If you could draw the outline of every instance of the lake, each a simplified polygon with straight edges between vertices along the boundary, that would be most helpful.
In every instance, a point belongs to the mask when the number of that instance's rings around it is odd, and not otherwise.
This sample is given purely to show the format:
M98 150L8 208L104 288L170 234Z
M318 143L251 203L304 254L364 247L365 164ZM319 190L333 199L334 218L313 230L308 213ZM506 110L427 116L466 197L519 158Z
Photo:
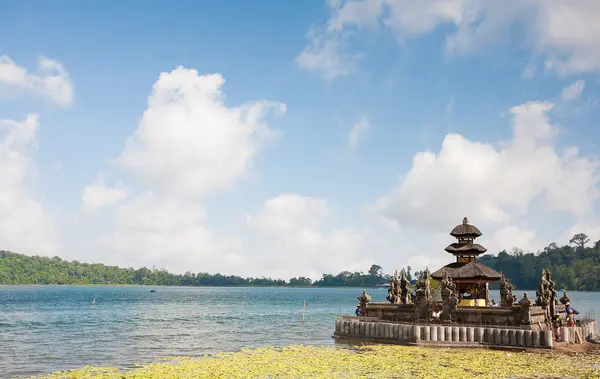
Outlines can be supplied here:
M37 375L89 365L128 367L135 363L147 363L166 356L194 356L225 351L235 351L246 346L278 346L292 344L331 344L335 320L340 313L353 314L361 288L253 288L94 286L0 286L0 378ZM573 305L583 316L600 305L600 293L571 292L569 296ZM384 301L387 294L385 289L367 289L374 301ZM301 322L304 298L308 305L303 326ZM514 292L521 299L523 290ZM535 296L535 291L527 291L531 298ZM96 306L90 305L95 295ZM500 295L496 292L492 295L498 300Z

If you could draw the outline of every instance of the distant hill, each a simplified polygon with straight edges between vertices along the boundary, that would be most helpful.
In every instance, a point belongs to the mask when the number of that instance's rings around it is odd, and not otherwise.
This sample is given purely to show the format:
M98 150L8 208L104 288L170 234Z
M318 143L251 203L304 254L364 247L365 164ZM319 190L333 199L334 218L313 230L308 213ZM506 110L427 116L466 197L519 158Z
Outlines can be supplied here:
M0 250L0 284L97 284L189 286L307 286L372 288L390 280L390 275L383 274L381 266L373 264L366 273L344 271L336 275L324 274L321 279L313 282L310 278L298 277L287 280L264 278L245 278L233 275L211 274L205 272L178 274L171 273L164 269L149 269L145 267L137 269L66 261L58 257L51 258L19 254ZM526 253L516 248L509 252L503 251L496 255L487 254L479 258L479 262L504 273L511 281L516 289L536 289L539 282L541 270L548 267L552 269L553 279L558 289L564 288L581 291L600 291L600 243L596 243L594 247L586 247L590 240L583 234L577 234L571 242L576 246L566 246L560 247L553 243L538 253ZM407 277L414 283L421 273L417 272L411 273L411 267L407 266Z
M569 245L560 247L553 243L536 254L532 253L526 253L518 249L514 249L510 252L503 251L496 255L485 255L479 258L479 262L505 274L513 284L515 288L526 289L537 289L539 282L542 268L551 268L552 278L558 290L564 288L575 291L600 291L600 244L596 243L594 247L586 247L581 243L587 241L587 235L583 239L574 241L575 247Z

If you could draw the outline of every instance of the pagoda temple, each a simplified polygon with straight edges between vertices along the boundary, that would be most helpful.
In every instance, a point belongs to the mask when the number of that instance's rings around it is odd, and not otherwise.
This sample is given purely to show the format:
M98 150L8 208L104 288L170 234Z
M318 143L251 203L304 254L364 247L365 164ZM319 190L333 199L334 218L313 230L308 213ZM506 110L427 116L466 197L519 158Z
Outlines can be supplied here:
M478 256L486 252L486 248L479 244L475 243L475 239L482 235L479 229L473 225L469 224L468 220L465 216L462 223L454 228L451 232L450 235L456 238L457 242L451 244L444 249L456 257L456 261L445 266L439 270L431 274L431 277L437 280L447 279L451 279L456 286L457 295L460 300L459 306L486 306L489 301L489 284L497 281L501 279L502 275L494 270L486 266L476 262Z

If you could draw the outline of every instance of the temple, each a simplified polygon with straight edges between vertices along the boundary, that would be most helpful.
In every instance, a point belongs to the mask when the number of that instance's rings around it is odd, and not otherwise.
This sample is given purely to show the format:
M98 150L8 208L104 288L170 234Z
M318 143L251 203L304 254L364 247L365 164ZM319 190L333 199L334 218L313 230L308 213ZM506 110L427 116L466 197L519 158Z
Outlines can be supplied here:
M411 284L404 269L400 273L396 270L390 281L385 302L373 302L365 290L357 299L359 303L358 316L341 316L336 322L334 337L337 342L354 344L358 340L367 342L462 347L510 346L517 347L552 348L556 342L553 333L552 321L557 314L565 320L565 305L570 301L565 291L559 300L549 268L542 271L535 299L530 299L526 292L518 302L512 292L513 287L508 279L502 274L477 262L477 258L487 250L474 241L482 235L478 228L470 224L465 216L462 223L454 228L450 234L458 240L444 249L456 257L455 261L430 274L426 269L415 283ZM583 317L577 320L576 326L562 327L560 342L583 343L597 333L597 322L591 317ZM490 302L490 284L499 282L499 301L495 307Z
M493 283L501 279L502 275L490 268L476 262L478 256L486 252L486 248L479 244L475 243L475 239L483 235L478 228L468 223L467 217L465 217L462 223L454 228L451 232L450 235L456 238L457 242L451 244L444 249L456 257L456 261L445 266L439 270L431 274L432 279L441 280L445 278L451 279L456 286L457 294L459 301L459 306L485 306L490 303L489 288L489 284Z

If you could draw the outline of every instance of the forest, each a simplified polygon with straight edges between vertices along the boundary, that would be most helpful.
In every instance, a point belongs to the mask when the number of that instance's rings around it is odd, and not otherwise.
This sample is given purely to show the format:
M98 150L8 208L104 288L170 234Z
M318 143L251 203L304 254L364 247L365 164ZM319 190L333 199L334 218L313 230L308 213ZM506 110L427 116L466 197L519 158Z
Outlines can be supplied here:
M32 284L51 285L155 285L178 286L279 286L304 287L309 286L332 287L372 287L390 281L390 274L383 273L382 267L374 264L365 272L352 272L344 271L337 274L324 274L320 279L313 282L309 277L296 277L286 280L267 278L245 278L233 275L211 274L205 272L178 274L159 268L123 268L98 264L91 264L74 261L69 262L57 257L28 256L0 250L0 285ZM551 268L556 287L580 291L600 291L600 240L591 247L589 238L584 234L574 235L569 244L561 247L554 243L535 253L527 252L517 248L495 254L486 254L480 257L479 262L504 273L511 281L515 289L524 289L529 290L537 288L542 268ZM409 265L406 269L408 279L414 282L422 273L413 271Z

